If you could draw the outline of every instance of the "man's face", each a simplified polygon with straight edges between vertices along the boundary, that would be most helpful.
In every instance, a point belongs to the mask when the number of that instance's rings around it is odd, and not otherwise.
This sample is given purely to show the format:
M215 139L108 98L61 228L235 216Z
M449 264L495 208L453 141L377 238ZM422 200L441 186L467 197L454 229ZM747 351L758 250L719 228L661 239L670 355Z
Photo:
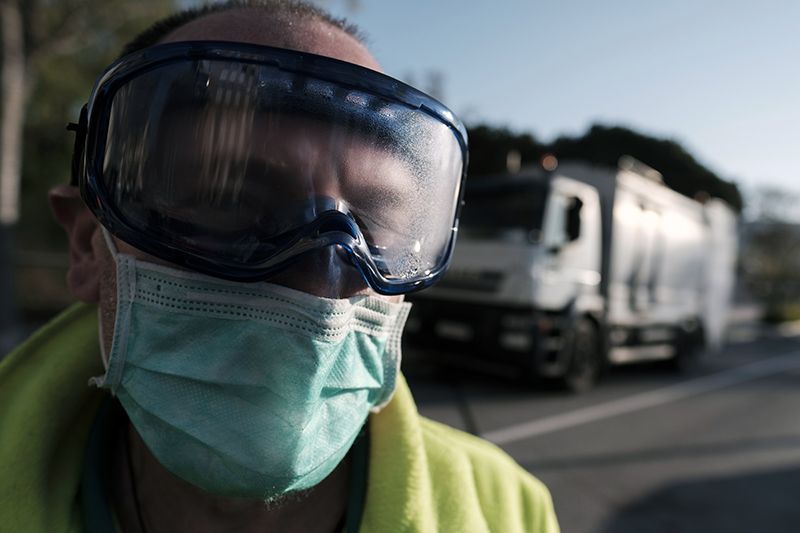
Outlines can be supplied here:
M314 118L280 110L235 110L222 106L206 105L203 111L165 112L159 120L157 131L150 133L145 147L134 141L120 143L126 152L116 159L121 163L110 164L113 173L119 173L121 168L137 168L134 174L142 177L134 182L113 182L109 195L126 197L137 205L140 219L148 218L149 206L159 205L159 214L180 224L191 224L197 233L198 245L213 235L225 235L235 239L249 235L253 227L272 235L280 235L309 222L307 211L330 208L330 201L340 202L362 225L361 229L376 244L387 247L398 241L393 233L414 217L416 175L407 154L400 153L368 132L321 118ZM187 180L167 180L177 172L195 177ZM126 125L133 124L129 116L121 116L112 122ZM147 152L148 165L141 164L141 152ZM198 219L198 206L203 206L202 217ZM133 139L145 138L140 134Z
M256 10L233 10L203 17L173 31L161 42L175 42L195 40L234 41L292 49L332 57L379 71L378 63L358 41L346 33L323 22L311 19L286 21L277 21ZM359 273L344 258L342 253L332 246L307 255L287 269L270 278L270 282L288 286L317 296L338 298L361 294L377 295L363 281ZM104 241L98 224L95 220L93 229L69 231L73 257L93 255L96 263L96 289L86 289L88 274L70 273L70 286L80 299L99 303L105 353L110 353L115 319L116 295L115 265ZM331 157L327 157L336 147L330 145L330 126L315 128L296 122L293 126L286 123L280 142L293 144L293 149L282 151L291 156L283 163L302 173L323 172L328 170L316 168ZM347 174L352 176L367 175L371 167L370 159L386 161L356 144L345 148L341 164L351 166ZM115 244L119 252L153 263L171 265L115 238ZM315 134L298 137L298 132L314 130ZM361 183L349 183L350 187L368 189ZM392 176L400 173L383 171L376 175ZM63 220L55 201L56 216ZM396 302L403 297L383 297ZM75 238L85 241L76 245ZM333 196L341 191L330 191Z

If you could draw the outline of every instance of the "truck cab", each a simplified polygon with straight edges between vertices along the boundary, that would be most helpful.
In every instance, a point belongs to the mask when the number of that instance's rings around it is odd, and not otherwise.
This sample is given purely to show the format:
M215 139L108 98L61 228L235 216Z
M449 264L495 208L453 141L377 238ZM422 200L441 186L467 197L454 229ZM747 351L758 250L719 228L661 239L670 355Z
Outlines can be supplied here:
M460 223L458 241L450 268L441 283L413 297L414 307L406 329L408 341L415 347L462 364L481 367L508 368L508 362L521 366L526 376L563 376L566 372L559 333L564 329L564 317L579 313L601 313L603 306L599 291L602 247L599 195L594 187L568 177L537 171L511 176L476 179L468 183L465 208Z
M409 298L414 304L406 330L407 346L437 360L539 379L556 379L575 392L590 388L607 365L659 359L683 362L706 343L706 323L716 332L712 336L719 343L731 287L735 246L730 246L735 218L729 208L716 204L713 210L666 187L657 172L630 159L615 169L568 163L553 171L536 169L512 175L471 178L467 182L459 235L449 271L438 284ZM725 283L709 284L709 267L723 264L732 276L714 275ZM723 220L726 224L714 230L714 220Z

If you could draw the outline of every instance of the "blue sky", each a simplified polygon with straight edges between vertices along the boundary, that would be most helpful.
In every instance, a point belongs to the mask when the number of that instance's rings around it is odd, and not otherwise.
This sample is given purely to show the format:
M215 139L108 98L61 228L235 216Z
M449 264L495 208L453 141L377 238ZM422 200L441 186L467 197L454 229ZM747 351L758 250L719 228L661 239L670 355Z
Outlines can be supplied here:
M427 71L438 70L444 74L443 101L469 123L481 121L531 132L544 141L557 135L582 133L592 122L626 125L640 131L679 141L702 162L726 178L735 180L747 189L763 183L800 191L800 153L800 2L787 0L739 1L546 1L499 0L490 2L360 0L360 9L351 12L344 0L330 0L326 6L337 15L345 15L367 32L369 45L387 73L413 82L425 90Z

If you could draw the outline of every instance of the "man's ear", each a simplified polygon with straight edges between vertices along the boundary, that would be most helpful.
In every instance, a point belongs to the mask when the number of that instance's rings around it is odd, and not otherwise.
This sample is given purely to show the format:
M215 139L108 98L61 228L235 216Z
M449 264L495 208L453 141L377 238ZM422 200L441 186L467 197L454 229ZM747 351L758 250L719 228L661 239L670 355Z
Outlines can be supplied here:
M84 203L77 188L69 185L62 185L52 188L49 192L49 201L52 212L59 223L64 229L67 235L69 244L69 267L67 277L68 288L77 299L88 303L98 303L100 290L101 261L99 255L99 250L94 244L94 237L100 228L97 220Z

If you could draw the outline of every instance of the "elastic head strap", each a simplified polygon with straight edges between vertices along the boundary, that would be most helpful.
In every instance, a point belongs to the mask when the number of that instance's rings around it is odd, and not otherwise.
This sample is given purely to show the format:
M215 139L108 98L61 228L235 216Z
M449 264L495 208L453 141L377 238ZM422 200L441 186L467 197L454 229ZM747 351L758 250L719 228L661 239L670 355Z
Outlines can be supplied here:
M70 185L78 187L80 182L79 178L82 170L81 163L84 154L88 127L87 121L88 117L87 105L85 103L81 110L78 123L67 123L66 130L75 132L75 141L73 149L71 168L71 176Z

